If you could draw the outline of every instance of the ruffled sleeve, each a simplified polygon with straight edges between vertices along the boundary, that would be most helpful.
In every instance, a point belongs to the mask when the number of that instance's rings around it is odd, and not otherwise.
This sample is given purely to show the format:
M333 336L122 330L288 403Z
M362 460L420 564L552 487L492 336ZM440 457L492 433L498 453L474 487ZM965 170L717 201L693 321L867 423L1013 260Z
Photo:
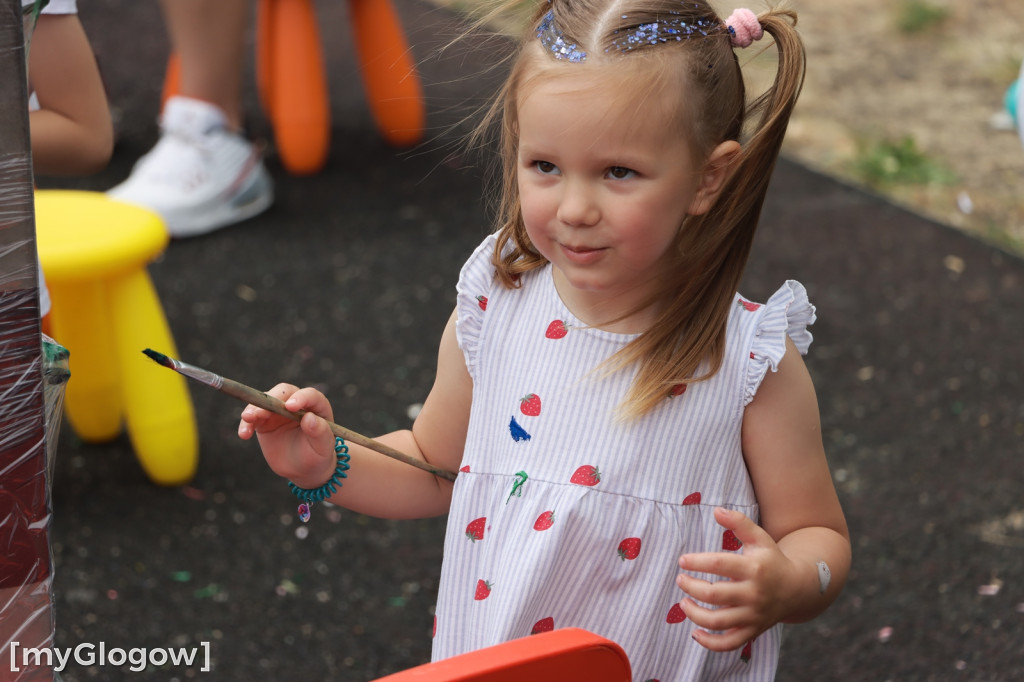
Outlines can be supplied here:
M475 377L477 354L484 317L495 281L494 267L491 259L496 241L496 235L491 234L476 249L462 268L457 285L457 304L456 336L459 347L463 352L467 368L471 377Z
M775 372L786 351L786 337L791 338L801 355L806 354L813 338L807 327L814 323L816 318L814 306L810 303L805 287L797 281L789 280L772 295L763 307L762 315L757 325L751 347L750 358L747 368L744 405L750 403L769 369Z

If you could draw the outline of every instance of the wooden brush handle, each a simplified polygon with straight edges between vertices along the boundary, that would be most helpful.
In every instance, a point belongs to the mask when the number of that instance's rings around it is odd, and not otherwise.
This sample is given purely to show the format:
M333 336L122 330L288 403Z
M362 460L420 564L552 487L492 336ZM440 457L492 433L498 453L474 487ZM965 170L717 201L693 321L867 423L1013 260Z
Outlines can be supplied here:
M328 426L333 434L349 442L355 443L372 450L450 481L455 481L457 474L434 466L424 461L408 455L378 441L350 430L338 424L328 421ZM282 401L268 394L223 377L223 384L220 390L240 400L257 406L279 415L299 421L306 412L305 410L293 411L288 410Z

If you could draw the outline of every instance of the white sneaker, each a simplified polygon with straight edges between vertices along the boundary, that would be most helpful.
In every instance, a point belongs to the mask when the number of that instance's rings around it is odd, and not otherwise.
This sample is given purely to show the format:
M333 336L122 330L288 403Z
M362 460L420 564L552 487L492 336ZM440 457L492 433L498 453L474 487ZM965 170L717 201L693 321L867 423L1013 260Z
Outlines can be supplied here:
M207 233L252 217L267 209L273 203L273 186L256 147L241 135L228 129L225 116L219 108L203 101L177 96L167 100L160 122L161 138L152 150L137 161L129 177L123 182L107 192L109 197L148 208L161 215L172 237L188 237Z

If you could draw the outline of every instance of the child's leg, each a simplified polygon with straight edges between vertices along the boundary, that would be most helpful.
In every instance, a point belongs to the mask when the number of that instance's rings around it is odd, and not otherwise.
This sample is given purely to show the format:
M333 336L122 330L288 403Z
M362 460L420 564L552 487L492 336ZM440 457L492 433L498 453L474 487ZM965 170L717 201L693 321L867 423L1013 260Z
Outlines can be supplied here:
M154 148L136 163L129 178L107 192L113 198L148 208L160 214L173 238L195 236L246 220L268 208L273 203L273 185L257 146L245 136L242 127L242 84L248 0L162 0L163 11L178 65L176 94L164 103L160 120L161 136Z
M180 60L181 86L180 95L210 102L223 110L231 127L240 128L242 119L241 102L241 88L244 58L244 41L249 0L163 0L161 4L173 48Z

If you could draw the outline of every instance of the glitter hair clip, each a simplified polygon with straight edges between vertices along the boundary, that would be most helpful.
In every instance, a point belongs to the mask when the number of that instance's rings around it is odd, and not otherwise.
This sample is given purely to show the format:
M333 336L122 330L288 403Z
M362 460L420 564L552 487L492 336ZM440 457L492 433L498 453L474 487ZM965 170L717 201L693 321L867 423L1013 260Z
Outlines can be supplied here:
M586 60L586 52L579 49L577 44L566 42L562 32L554 26L553 11L549 11L543 18L536 30L536 34L542 45L550 51L556 59L578 63Z
M744 8L737 8L725 21L730 37L731 46L742 48L749 47L753 42L762 38L764 30L756 15L751 10Z
M709 19L698 19L694 21L688 21L679 16L670 17L640 24L634 27L620 31L616 29L615 34L625 34L614 39L607 51L614 48L624 52L644 46L683 40L696 36L706 37L722 31L720 25ZM623 15L621 19L628 19L627 15Z

